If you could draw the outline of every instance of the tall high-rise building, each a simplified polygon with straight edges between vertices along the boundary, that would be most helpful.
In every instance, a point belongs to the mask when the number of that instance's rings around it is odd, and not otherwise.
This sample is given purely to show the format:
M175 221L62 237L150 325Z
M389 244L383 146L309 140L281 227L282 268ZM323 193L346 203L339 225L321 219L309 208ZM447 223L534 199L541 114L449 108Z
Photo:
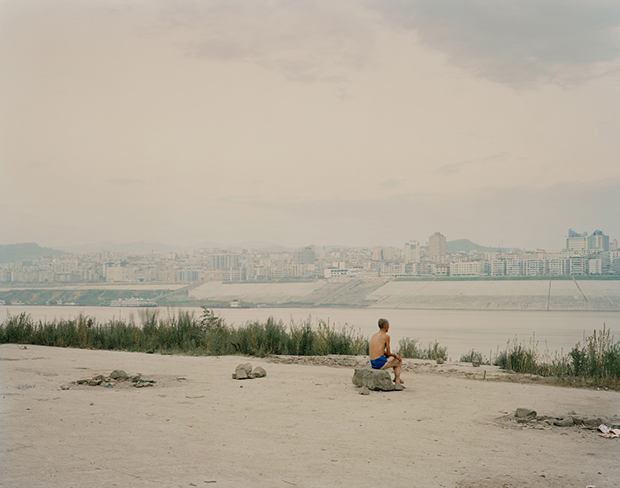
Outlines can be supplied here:
M239 254L216 254L212 256L212 265L213 269L225 269L239 266Z
M580 234L569 228L568 235L566 238L566 250L581 252L598 251L609 251L609 236L604 234L599 230L594 231L592 235L590 235L586 232Z
M589 236L589 250L596 251L609 251L609 236L604 234L599 230L595 230L591 236Z
M421 256L421 251L420 246L418 242L413 240L405 243L404 252L404 257L405 263L419 263Z
M443 258L446 254L446 238L440 232L436 232L429 237L429 257L433 259L439 259Z
M588 236L587 232L580 234L576 232L569 228L568 232L568 236L566 236L566 250L573 251L578 251L587 252L588 248Z
M315 250L314 246L307 246L303 248L298 248L295 252L293 260L293 264L314 264L316 256L315 254Z

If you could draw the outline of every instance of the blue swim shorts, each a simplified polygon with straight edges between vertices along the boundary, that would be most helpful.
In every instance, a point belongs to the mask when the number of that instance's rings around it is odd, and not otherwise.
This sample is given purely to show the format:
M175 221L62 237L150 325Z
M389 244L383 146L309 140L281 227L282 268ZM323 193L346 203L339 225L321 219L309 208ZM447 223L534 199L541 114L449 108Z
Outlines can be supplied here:
M384 355L379 357L371 360L371 365L373 369L380 369L387 363L387 359Z

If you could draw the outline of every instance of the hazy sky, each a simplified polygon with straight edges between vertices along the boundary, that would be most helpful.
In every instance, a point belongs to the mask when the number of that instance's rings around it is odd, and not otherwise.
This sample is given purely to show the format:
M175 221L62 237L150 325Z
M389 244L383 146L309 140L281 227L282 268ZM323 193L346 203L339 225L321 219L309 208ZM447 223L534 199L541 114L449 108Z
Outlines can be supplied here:
M289 246L334 244L402 246L410 238L426 243L430 234L440 230L449 240L468 238L479 244L560 250L569 226L578 232L599 230L620 239L620 9L617 1L313 0L0 0L0 244L34 241L50 247L106 241L121 243L140 241L193 245L207 240L226 244L259 239Z

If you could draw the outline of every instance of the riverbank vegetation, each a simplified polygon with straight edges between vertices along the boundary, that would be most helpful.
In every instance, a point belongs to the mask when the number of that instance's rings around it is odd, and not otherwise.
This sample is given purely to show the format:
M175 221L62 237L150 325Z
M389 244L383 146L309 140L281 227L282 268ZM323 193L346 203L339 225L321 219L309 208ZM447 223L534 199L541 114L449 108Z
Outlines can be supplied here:
M35 323L28 314L8 316L0 326L0 343L32 344L49 346L131 351L151 353L172 354L176 353L196 355L231 355L235 354L263 357L269 355L363 355L368 353L368 340L359 333L345 326L338 329L327 322L319 321L317 326L313 327L310 319L287 326L270 318L264 322L249 322L239 328L229 325L212 311L205 308L201 317L197 317L191 312L181 311L161 317L158 309L145 308L139 311L139 324L132 315L126 320L114 319L100 324L92 318L81 315L74 319L66 319Z
M263 322L255 321L236 327L229 325L211 310L204 308L200 318L191 312L183 311L161 317L158 309L145 308L139 311L137 320L131 315L127 320L115 319L100 323L93 318L81 315L74 319L34 322L29 314L9 315L0 325L0 343L33 344L47 346L131 351L151 353L205 355L242 355L262 357L273 355L321 356L330 354L345 355L368 355L368 339L347 325L338 328L320 319L314 327L310 319L287 325L270 318ZM620 342L616 341L604 324L602 329L584 337L568 354L549 353L547 349L540 351L535 336L527 342L520 342L515 339L507 344L506 349L486 357L473 349L459 359L463 362L477 361L481 364L493 364L507 371L556 378L561 384L620 388ZM399 341L399 353L403 358L433 359L447 359L447 348L434 341L425 346L414 339L404 338Z

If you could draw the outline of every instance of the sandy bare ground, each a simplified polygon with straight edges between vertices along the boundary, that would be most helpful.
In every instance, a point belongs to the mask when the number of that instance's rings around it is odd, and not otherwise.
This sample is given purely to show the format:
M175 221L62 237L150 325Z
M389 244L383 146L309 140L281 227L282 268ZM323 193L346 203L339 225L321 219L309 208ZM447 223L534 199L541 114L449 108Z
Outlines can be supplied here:
M561 416L573 413L620 422L620 392L576 389L488 380L465 378L474 373L480 378L483 367L469 372L451 363L438 368L429 363L407 361L406 391L360 395L351 381L353 368L333 360L332 365L289 364L281 359L168 356L13 345L1 345L0 354L0 485L10 487L184 487L195 486L240 487L412 486L419 487L620 487L620 439L605 439L582 427L533 429L505 418L519 407L533 408L540 414ZM72 384L77 380L111 372L117 369L158 381L153 387L136 389L125 383L109 388ZM247 361L268 371L265 378L241 381L230 379L236 365Z

